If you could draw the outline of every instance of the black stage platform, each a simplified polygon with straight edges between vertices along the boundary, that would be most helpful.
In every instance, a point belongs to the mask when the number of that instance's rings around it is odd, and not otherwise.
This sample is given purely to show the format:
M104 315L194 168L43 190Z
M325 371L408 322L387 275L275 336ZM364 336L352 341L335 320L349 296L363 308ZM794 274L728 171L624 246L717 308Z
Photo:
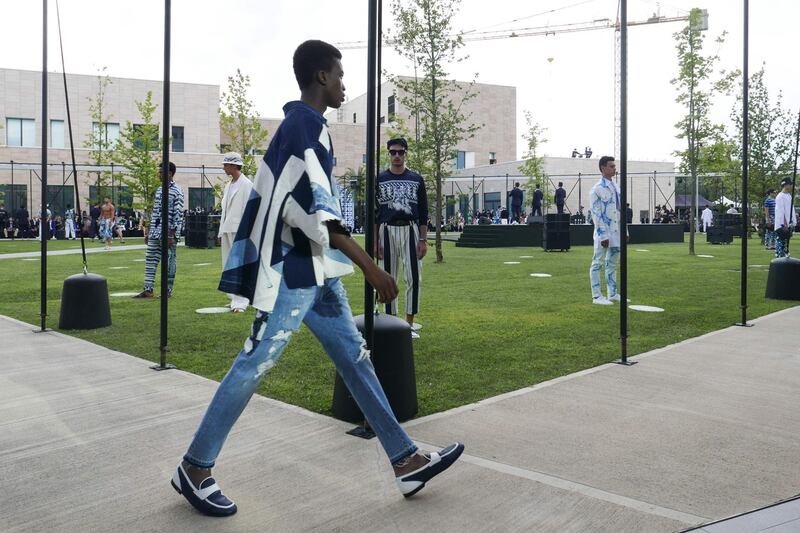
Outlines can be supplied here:
M520 225L467 225L456 244L459 247L489 248L494 247L542 247L544 223L537 222L532 224ZM630 239L629 244L640 244L678 242L684 242L684 233L682 224L629 224ZM593 226L589 224L576 225L572 223L569 227L571 246L593 245Z

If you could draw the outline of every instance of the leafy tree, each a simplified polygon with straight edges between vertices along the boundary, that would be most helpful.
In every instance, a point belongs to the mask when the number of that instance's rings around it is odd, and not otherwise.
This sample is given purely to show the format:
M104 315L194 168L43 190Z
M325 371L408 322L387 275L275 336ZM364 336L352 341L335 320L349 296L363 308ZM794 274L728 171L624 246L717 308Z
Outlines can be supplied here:
M718 54L703 56L704 35L700 32L704 15L702 10L696 8L691 10L688 24L680 31L674 34L678 56L678 75L671 82L679 92L675 100L686 108L686 115L675 125L678 130L677 138L686 139L687 149L674 152L681 159L679 167L681 172L690 176L692 185L689 221L690 234L689 251L690 255L694 255L696 199L693 186L699 172L706 171L700 166L700 147L710 142L719 131L720 126L713 124L710 117L712 105L712 95L729 90L738 72L722 72L719 80L712 80L715 66L719 59ZM726 32L715 40L720 46L724 41Z
M229 149L238 152L243 159L242 173L253 178L257 169L255 154L264 149L265 144L268 137L268 132L260 123L254 113L254 103L248 99L248 90L250 86L250 78L237 69L236 75L228 77L228 91L222 93L220 101L220 131L229 138ZM222 153L222 147L218 147Z
M84 142L84 147L89 149L88 159L91 164L98 166L109 166L113 160L113 141L108 139L107 126L112 117L108 112L105 100L107 88L113 83L106 73L106 66L98 71L97 79L98 83L97 92L93 97L87 97L93 125ZM99 171L96 183L97 188L98 201L110 193L110 187L111 175L110 171ZM92 201L88 197L86 201Z
M141 118L141 124L132 124L129 120L121 133L114 150L114 162L124 167L121 181L128 187L134 198L133 208L144 210L147 214L152 211L154 196L157 188L161 186L160 169L161 154L163 139L159 137L159 125L152 120L157 107L152 100L152 92L148 91L144 100L135 102Z
M524 186L528 198L532 199L535 190L535 186L539 185L543 195L542 205L545 210L549 209L551 195L549 191L550 180L544 170L544 157L539 155L537 151L540 145L548 142L543 136L546 129L534 121L530 111L524 111L527 127L527 132L523 134L523 138L527 141L527 150L523 158L523 163L517 168L521 173L529 178Z
M794 143L794 122L791 113L782 107L782 94L779 92L773 104L764 80L765 69L763 64L760 70L751 75L749 83L749 168L748 172L750 204L760 204L766 190L771 187L778 189L779 178L793 169ZM740 91L731 113L731 118L734 124L736 136L733 140L737 154L742 154L742 97Z
M466 59L458 53L463 44L461 34L453 35L451 26L453 17L457 12L461 0L393 0L392 9L396 19L394 32L390 32L390 38L399 55L412 62L421 71L422 77L407 78L393 77L394 82L398 89L398 102L408 110L415 120L415 132L410 137L409 147L416 170L433 182L435 197L435 209L432 217L436 222L435 245L437 262L443 262L440 221L443 211L442 185L445 172L449 172L456 154L455 149L460 142L473 136L479 127L470 121L470 116L462 108L465 103L476 96L473 82L463 84L447 79L446 65Z

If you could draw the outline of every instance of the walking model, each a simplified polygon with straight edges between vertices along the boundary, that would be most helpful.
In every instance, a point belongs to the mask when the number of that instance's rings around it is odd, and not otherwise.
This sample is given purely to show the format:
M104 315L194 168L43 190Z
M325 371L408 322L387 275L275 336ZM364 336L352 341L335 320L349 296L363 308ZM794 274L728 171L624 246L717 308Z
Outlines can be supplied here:
M67 208L65 212L65 221L64 225L65 229L65 239L75 240L76 238L75 214L74 210L71 205L72 204L67 204Z
M265 374L271 369L303 321L320 341L380 441L394 469L397 484L403 496L410 496L424 487L427 481L450 466L461 454L464 446L456 442L436 453L421 455L393 414L373 368L368 350L352 319L346 292L339 278L354 271L348 258L357 264L382 301L391 301L397 294L396 284L351 238L343 226L336 183L332 177L333 149L323 113L329 107L338 108L345 99L340 51L323 41L308 41L298 46L293 59L294 70L301 92L301 99L284 105L285 118L274 135L255 178L252 192L219 286L221 291L245 296L258 311L250 333L233 364L217 390L188 449L172 478L172 486L202 513L223 517L237 512L237 506L223 494L210 472L230 431Z
M224 171L231 179L225 186L222 202L222 208L219 232L222 254L222 266L224 270L246 205L252 189L252 183L248 177L241 173L243 162L242 157L237 153L231 152L224 155L222 163ZM244 312L249 304L247 298L234 294L227 294L231 300L229 306L232 312L239 313Z
M115 207L111 202L110 198L106 196L100 209L99 230L99 236L105 243L104 250L110 250L112 245L113 233L116 222Z
M616 269L620 252L620 236L619 223L621 214L619 192L616 185L612 179L616 172L615 159L611 156L602 156L599 161L599 166L601 173L600 181L592 187L589 198L591 215L594 225L594 253L589 271L592 297L592 303L600 305L612 305L612 301L620 301L621 296L617 293L616 276ZM603 297L601 290L600 269L604 269L608 297Z
M405 162L408 144L405 138L396 138L388 141L387 146L391 160L390 168L379 175L377 197L378 208L377 219L378 228L377 257L382 260L383 267L396 282L401 261L406 287L405 298L406 321L412 326L419 307L422 259L427 254L428 208L427 195L424 180L420 175L406 168ZM393 315L397 315L397 300L393 299L385 305L385 313ZM419 338L418 332L412 330L411 334L412 338Z
M170 161L169 166L169 184L167 208L169 224L167 228L162 228L162 187L160 186L156 189L152 211L149 221L149 227L145 234L146 253L144 285L143 291L133 298L154 298L155 273L161 258L161 238L167 238L168 248L168 297L172 296L177 267L176 249L181 230L184 200L183 193L179 186L174 183L174 175L177 167ZM162 173L161 180L165 179Z

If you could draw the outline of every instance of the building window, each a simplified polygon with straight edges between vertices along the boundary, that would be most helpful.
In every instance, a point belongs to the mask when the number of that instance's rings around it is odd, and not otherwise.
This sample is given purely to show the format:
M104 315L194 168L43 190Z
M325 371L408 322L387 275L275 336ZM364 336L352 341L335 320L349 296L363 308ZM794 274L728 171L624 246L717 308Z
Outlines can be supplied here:
M353 113L353 120L352 120L354 124L357 122L357 114L355 113Z
M141 139L136 139L134 142L134 147L139 150L146 150L152 152L160 151L160 147L158 129L158 125L151 125L147 127L154 129L149 143ZM133 129L137 136L141 135L145 125L141 124L134 124Z
M390 95L387 99L387 111L388 119L390 122L394 120L395 112L396 114L395 101L395 95Z
M367 163L367 154L362 154L362 163L365 164Z
M65 148L64 125L64 120L50 120L50 148Z
M333 166L336 166L337 164L337 159L335 155L333 158Z
M489 164L492 165L497 163L497 161L496 152L489 152Z
M172 126L172 152L184 152L184 126Z
M466 166L466 152L462 151L458 151L457 153L456 162L456 169L464 169Z
M198 208L207 213L214 209L216 202L213 188L209 187L189 187L189 210L194 211Z
M379 120L380 125L385 123L385 118L386 118L385 116L381 116Z
M102 204L105 196L109 197L116 208L125 209L131 209L133 202L133 196L130 190L127 186L113 186L107 185L103 186L93 185L89 185L89 200L91 205Z
M4 185L0 185L0 196L3 200L10 217L16 217L16 211L23 207L27 207L27 203L28 199L27 194L27 185L19 184L10 185L9 183Z
M93 126L94 140L101 139L106 148L111 148L117 141L119 139L120 127L119 123L105 123L101 124L94 121ZM100 146L93 147L97 150Z
M30 147L35 146L35 123L34 119L14 118L6 118L7 146Z
M500 208L501 204L500 192L485 192L484 195L484 203L483 210L494 210Z

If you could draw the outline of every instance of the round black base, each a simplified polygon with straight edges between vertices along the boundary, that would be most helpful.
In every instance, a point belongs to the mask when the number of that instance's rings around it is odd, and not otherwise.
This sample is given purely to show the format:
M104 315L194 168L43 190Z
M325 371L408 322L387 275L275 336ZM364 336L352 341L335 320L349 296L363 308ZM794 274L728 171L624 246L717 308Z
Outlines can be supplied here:
M90 273L86 274L81 273L68 277L63 284L59 325L59 329L92 329L110 326L112 322L111 317L107 283L106 278L99 275Z
M418 410L414 361L410 327L407 322L395 316L381 314L374 317L374 347L372 351L371 358L376 374L397 419L401 422L413 418ZM364 421L364 416L341 378L337 373L335 382L332 406L333 415L341 420L357 423ZM353 317L357 328L364 334L364 315Z
M783 300L800 300L800 260L790 257L785 257L772 260L770 264L765 296L767 298Z

